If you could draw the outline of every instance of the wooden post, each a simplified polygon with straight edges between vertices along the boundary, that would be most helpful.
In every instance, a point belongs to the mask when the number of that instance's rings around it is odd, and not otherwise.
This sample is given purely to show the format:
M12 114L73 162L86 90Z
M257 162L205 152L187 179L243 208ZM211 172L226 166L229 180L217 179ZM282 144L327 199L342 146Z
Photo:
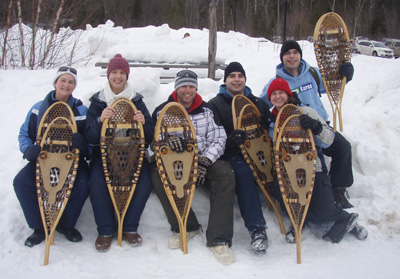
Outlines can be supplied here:
M209 11L209 45L208 54L209 52L208 59L208 77L212 79L215 79L215 64L217 45L217 31L216 10L216 2L215 0L211 0L210 2Z

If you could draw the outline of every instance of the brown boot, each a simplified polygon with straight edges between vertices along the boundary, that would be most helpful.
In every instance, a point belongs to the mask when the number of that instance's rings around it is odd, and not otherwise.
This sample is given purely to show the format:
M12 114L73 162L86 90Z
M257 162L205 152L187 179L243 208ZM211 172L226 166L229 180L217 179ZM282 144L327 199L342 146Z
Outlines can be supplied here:
M109 236L98 236L95 242L96 251L97 250L101 252L107 252L110 248L112 242L113 236L113 235Z
M140 235L136 232L124 232L123 235L123 240L125 240L129 245L133 247L138 246L140 246L142 243L142 239Z
M334 198L335 202L341 204L342 208L346 209L348 208L352 208L353 206L348 200L350 197L346 189L346 187L334 187L333 190Z

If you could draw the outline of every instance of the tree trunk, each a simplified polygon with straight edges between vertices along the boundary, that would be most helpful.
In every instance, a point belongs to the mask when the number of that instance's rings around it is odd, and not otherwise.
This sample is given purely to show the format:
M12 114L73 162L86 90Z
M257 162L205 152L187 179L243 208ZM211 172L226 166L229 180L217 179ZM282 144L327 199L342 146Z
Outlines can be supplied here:
M208 77L212 79L215 79L215 64L217 45L217 29L216 8L216 2L215 0L211 0L210 2L209 11L209 48L208 53L209 51L208 60Z
M6 51L7 41L8 33L10 26L10 17L12 8L13 0L11 0L9 1L7 17L6 30L4 38L4 42L2 55L1 66L4 67L5 65L5 61Z
M18 17L20 34L20 40L21 44L20 48L21 56L21 67L24 68L25 66L25 51L24 38L24 34L22 26L23 22L22 21L21 2L21 0L17 0Z
M32 29L33 33L32 34L32 40L30 54L30 58L29 65L30 69L34 69L35 61L35 43L36 39L37 27L38 24L41 11L41 6L42 0L38 0L38 5L36 13L36 18L34 22L33 23Z

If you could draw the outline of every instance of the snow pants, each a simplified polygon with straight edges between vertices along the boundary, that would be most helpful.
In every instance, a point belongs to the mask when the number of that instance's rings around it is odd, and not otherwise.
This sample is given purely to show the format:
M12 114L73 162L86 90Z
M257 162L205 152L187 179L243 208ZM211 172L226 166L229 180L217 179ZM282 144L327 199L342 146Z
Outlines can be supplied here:
M90 165L90 198L97 227L98 233L101 236L107 236L115 234L117 231L117 221L113 204L109 192L105 179L101 157L99 156L95 156ZM131 201L126 213L123 224L123 232L136 232L138 228L140 219L152 189L152 185L150 180L149 167L147 160L143 160L143 163L137 185Z
M28 225L32 229L43 227L38 201L36 183L36 162L30 162L15 176L13 183L16 195L19 201ZM61 218L59 222L59 226L70 228L74 227L81 212L83 206L89 194L89 168L87 162L83 160L80 160L74 185L68 202Z
M352 159L352 153L350 144L339 132L335 132L335 136L334 141L331 146L322 150L324 155L331 157L330 176L332 187L349 187L353 184Z
M266 222L263 215L259 191L259 187L254 178L253 173L249 165L245 161L241 154L236 154L234 155L224 155L223 158L229 161L235 173L236 185L236 193L238 201L239 208L246 227L250 232L254 230L262 229L266 229Z
M210 193L210 211L207 230L206 232L207 244L209 247L226 244L232 246L233 230L233 208L235 196L235 180L232 169L228 161L218 160L208 168L204 187L208 189ZM151 169L151 177L153 184L153 188L161 203L172 231L179 232L179 225L177 219L163 187L156 165L154 163ZM187 224L187 232L194 231L201 227L191 207L188 217Z

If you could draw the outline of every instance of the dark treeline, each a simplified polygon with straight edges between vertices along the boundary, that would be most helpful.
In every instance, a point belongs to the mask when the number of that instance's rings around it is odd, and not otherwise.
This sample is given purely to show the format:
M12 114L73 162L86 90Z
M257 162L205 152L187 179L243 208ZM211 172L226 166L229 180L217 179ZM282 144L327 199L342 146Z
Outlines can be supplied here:
M218 31L224 31L235 30L256 37L264 37L270 39L283 34L285 3L287 3L286 35L299 40L313 34L314 28L317 21L322 14L332 11L336 12L345 20L351 37L362 35L370 38L379 40L384 37L400 38L400 0L254 0L217 0L217 25ZM157 26L168 23L171 28L178 29L183 27L194 28L208 28L209 0L42 0L39 21L39 27L51 28L61 1L64 6L58 26L69 26L74 29L85 29L86 24L90 24L94 27L105 22L109 19L113 21L116 26L129 27L141 27L151 25ZM11 26L18 23L18 17L17 0L2 0L0 5L0 26L3 31L6 26L9 3L13 2L9 20ZM39 0L20 1L23 24L35 22Z

